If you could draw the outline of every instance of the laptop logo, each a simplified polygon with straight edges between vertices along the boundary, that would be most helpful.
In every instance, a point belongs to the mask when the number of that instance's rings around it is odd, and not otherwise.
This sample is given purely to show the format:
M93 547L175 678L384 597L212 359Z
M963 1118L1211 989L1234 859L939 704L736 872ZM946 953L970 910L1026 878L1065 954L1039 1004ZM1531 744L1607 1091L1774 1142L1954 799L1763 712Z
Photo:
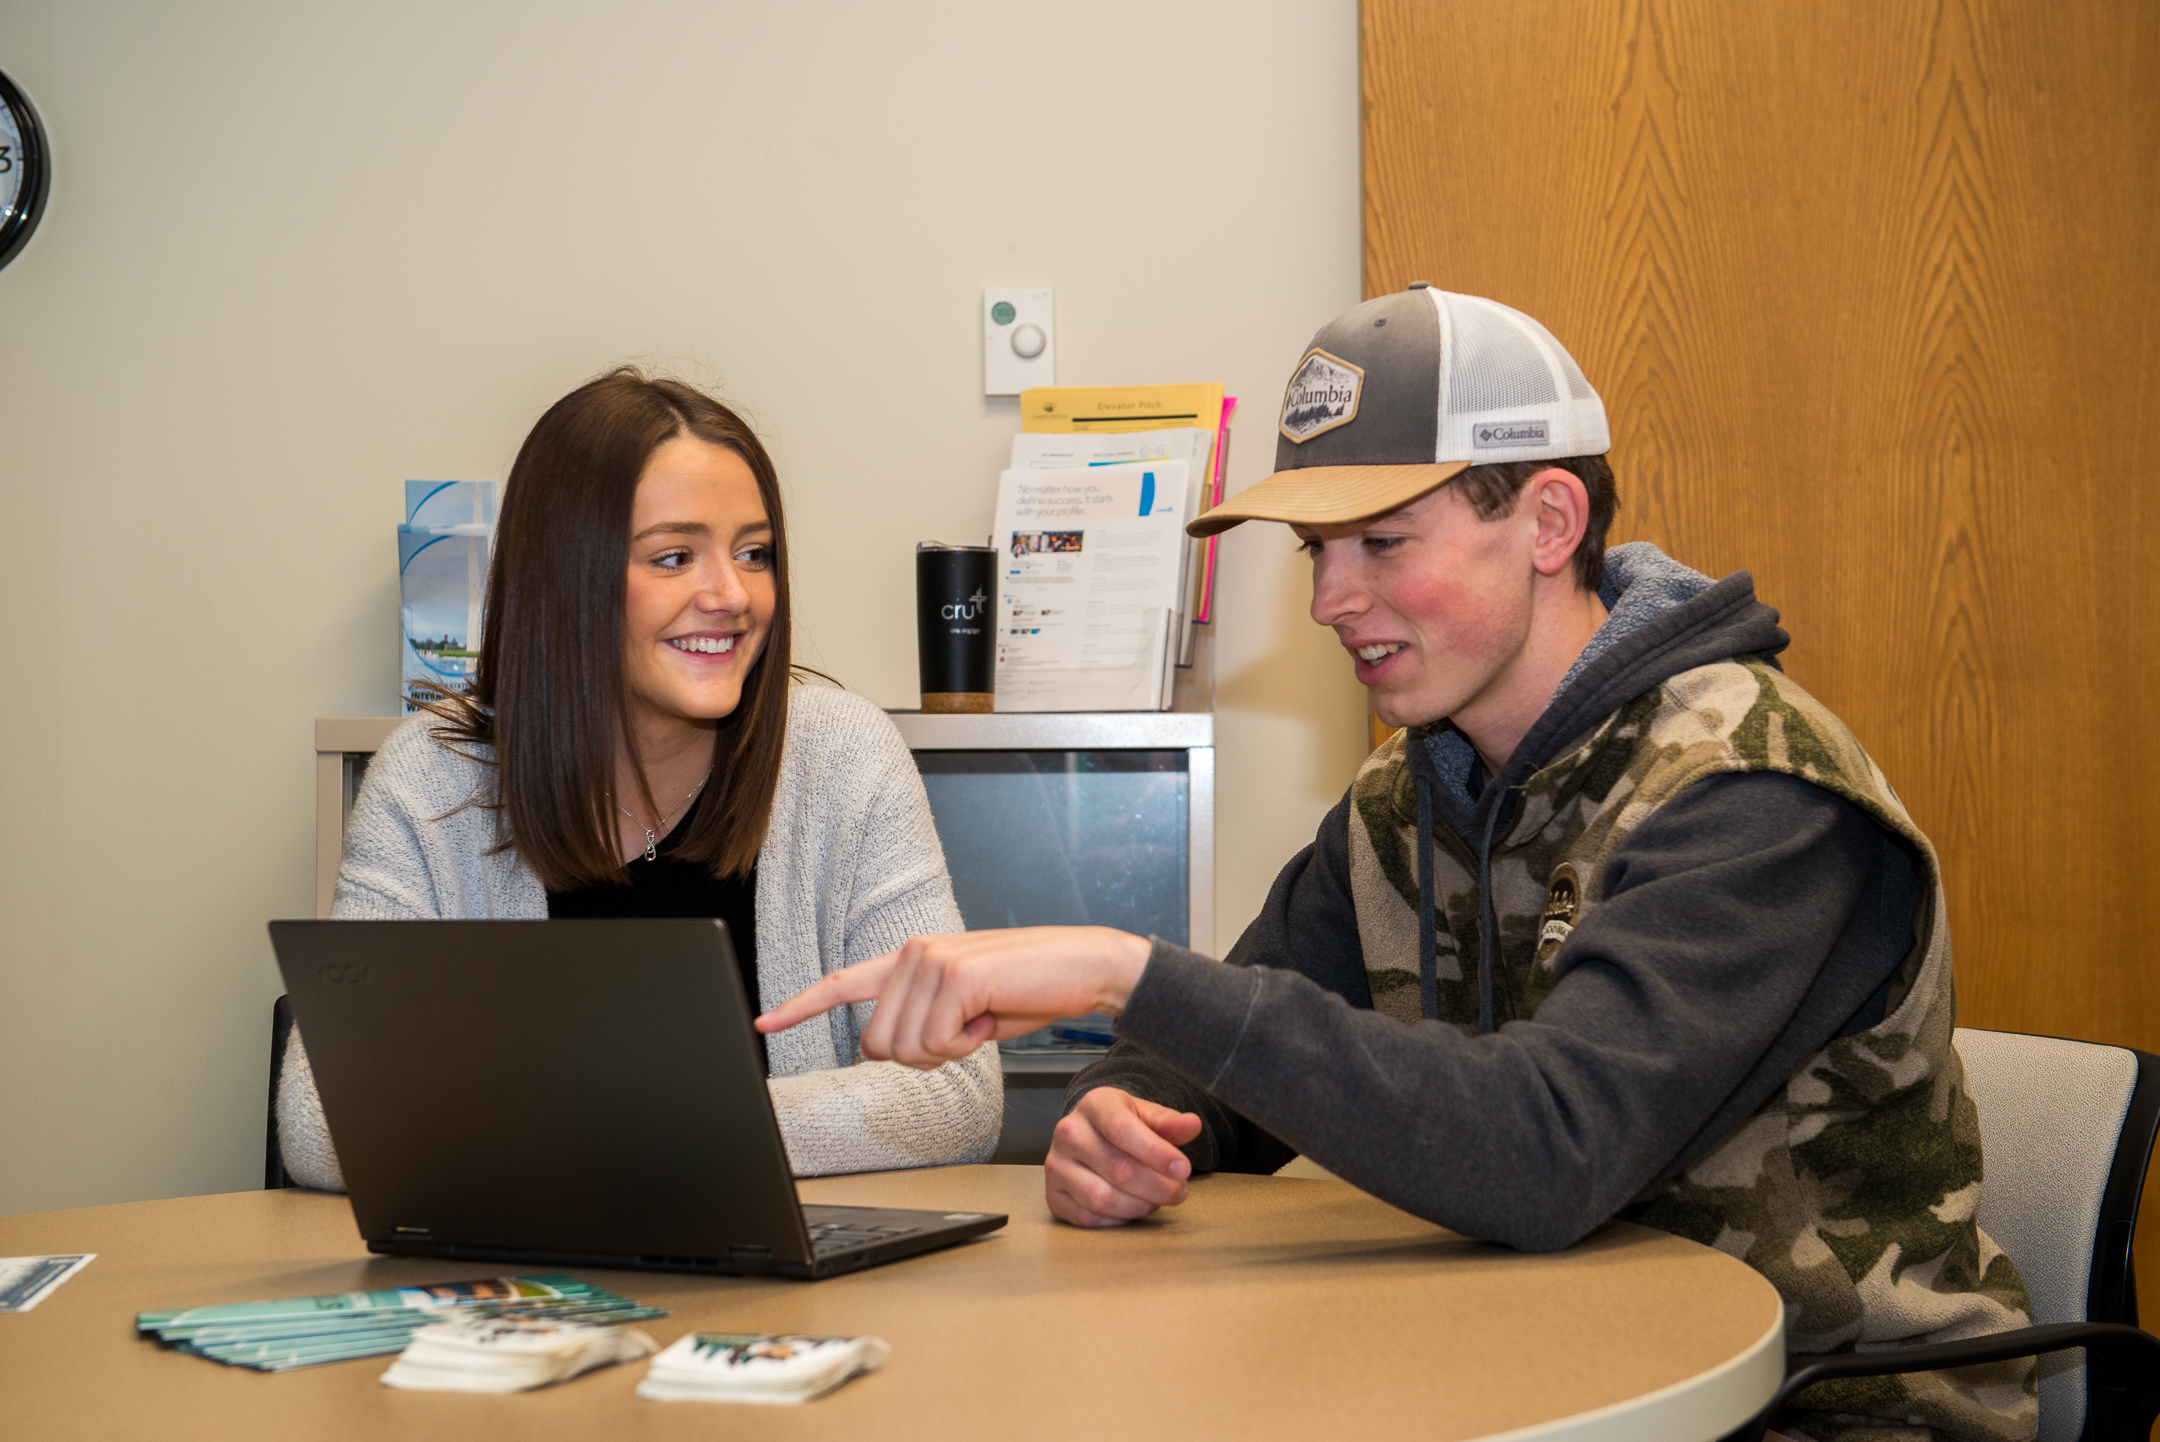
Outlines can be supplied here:
M332 985L357 985L365 982L369 974L366 963L324 963L317 968L318 981Z

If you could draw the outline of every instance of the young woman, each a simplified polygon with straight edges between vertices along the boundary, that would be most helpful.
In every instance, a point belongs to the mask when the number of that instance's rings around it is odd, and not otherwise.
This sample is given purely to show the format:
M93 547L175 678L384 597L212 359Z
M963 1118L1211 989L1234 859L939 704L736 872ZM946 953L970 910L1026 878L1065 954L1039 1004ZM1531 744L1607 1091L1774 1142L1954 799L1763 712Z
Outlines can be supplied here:
M895 949L911 936L962 930L922 784L905 747L882 711L846 691L797 683L791 669L787 550L776 473L761 443L737 414L688 386L622 368L582 386L551 407L528 436L509 474L491 565L481 651L472 686L400 725L373 759L352 812L332 913L337 918L721 917L729 924L751 999L765 1010L832 971ZM1001 1075L994 1043L936 1073L858 1058L865 1006L767 1039L771 1091L793 1169L804 1175L987 1160L1001 1121ZM343 1189L301 1037L294 1035L279 1083L279 1135L289 1173L304 1186Z

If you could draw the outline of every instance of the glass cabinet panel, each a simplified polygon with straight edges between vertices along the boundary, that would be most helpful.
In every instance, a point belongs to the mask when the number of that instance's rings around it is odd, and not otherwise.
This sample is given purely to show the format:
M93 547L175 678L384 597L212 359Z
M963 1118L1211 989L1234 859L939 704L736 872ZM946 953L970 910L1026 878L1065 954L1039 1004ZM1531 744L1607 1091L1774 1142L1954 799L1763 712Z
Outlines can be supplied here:
M1190 785L1186 750L921 751L916 754L965 924L971 929L1093 923L1185 944L1189 936L1188 826ZM1107 1017L1071 1018L1016 1045L1107 1045Z

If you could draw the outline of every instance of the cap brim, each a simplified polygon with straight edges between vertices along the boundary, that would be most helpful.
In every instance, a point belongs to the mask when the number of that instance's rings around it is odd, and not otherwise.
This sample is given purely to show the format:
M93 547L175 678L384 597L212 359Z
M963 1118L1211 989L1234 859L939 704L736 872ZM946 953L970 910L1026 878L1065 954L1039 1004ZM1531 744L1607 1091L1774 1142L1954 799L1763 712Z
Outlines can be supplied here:
M1248 520L1270 520L1319 526L1340 524L1384 515L1445 483L1471 467L1470 461L1420 464L1314 467L1276 472L1187 524L1188 534L1198 537L1212 536Z

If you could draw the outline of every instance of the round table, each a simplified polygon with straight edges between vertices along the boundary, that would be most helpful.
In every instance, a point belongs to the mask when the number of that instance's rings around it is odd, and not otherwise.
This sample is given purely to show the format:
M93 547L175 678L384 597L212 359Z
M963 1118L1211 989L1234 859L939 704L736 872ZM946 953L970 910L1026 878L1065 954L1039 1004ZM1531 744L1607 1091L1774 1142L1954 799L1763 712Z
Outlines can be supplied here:
M95 1251L99 1258L30 1313L0 1317L0 1409L11 1435L207 1439L562 1437L582 1439L754 1437L1079 1438L1623 1439L1662 1442L1717 1438L1766 1401L1783 1374L1782 1305L1767 1281L1734 1258L1660 1232L1614 1222L1566 1252L1530 1256L1455 1236L1336 1181L1230 1176L1201 1179L1187 1204L1132 1227L1088 1233L1049 1220L1038 1168L980 1166L804 1181L803 1200L1010 1213L1005 1229L967 1244L821 1283L577 1269L583 1277L673 1313L646 1327L662 1345L689 1330L880 1335L893 1345L887 1367L803 1408L648 1402L631 1395L643 1363L608 1369L553 1389L505 1397L406 1392L379 1386L382 1358L270 1376L216 1365L136 1339L136 1310L364 1289L485 1274L489 1268L367 1255L342 1197L297 1191L236 1193L0 1218L0 1255Z

